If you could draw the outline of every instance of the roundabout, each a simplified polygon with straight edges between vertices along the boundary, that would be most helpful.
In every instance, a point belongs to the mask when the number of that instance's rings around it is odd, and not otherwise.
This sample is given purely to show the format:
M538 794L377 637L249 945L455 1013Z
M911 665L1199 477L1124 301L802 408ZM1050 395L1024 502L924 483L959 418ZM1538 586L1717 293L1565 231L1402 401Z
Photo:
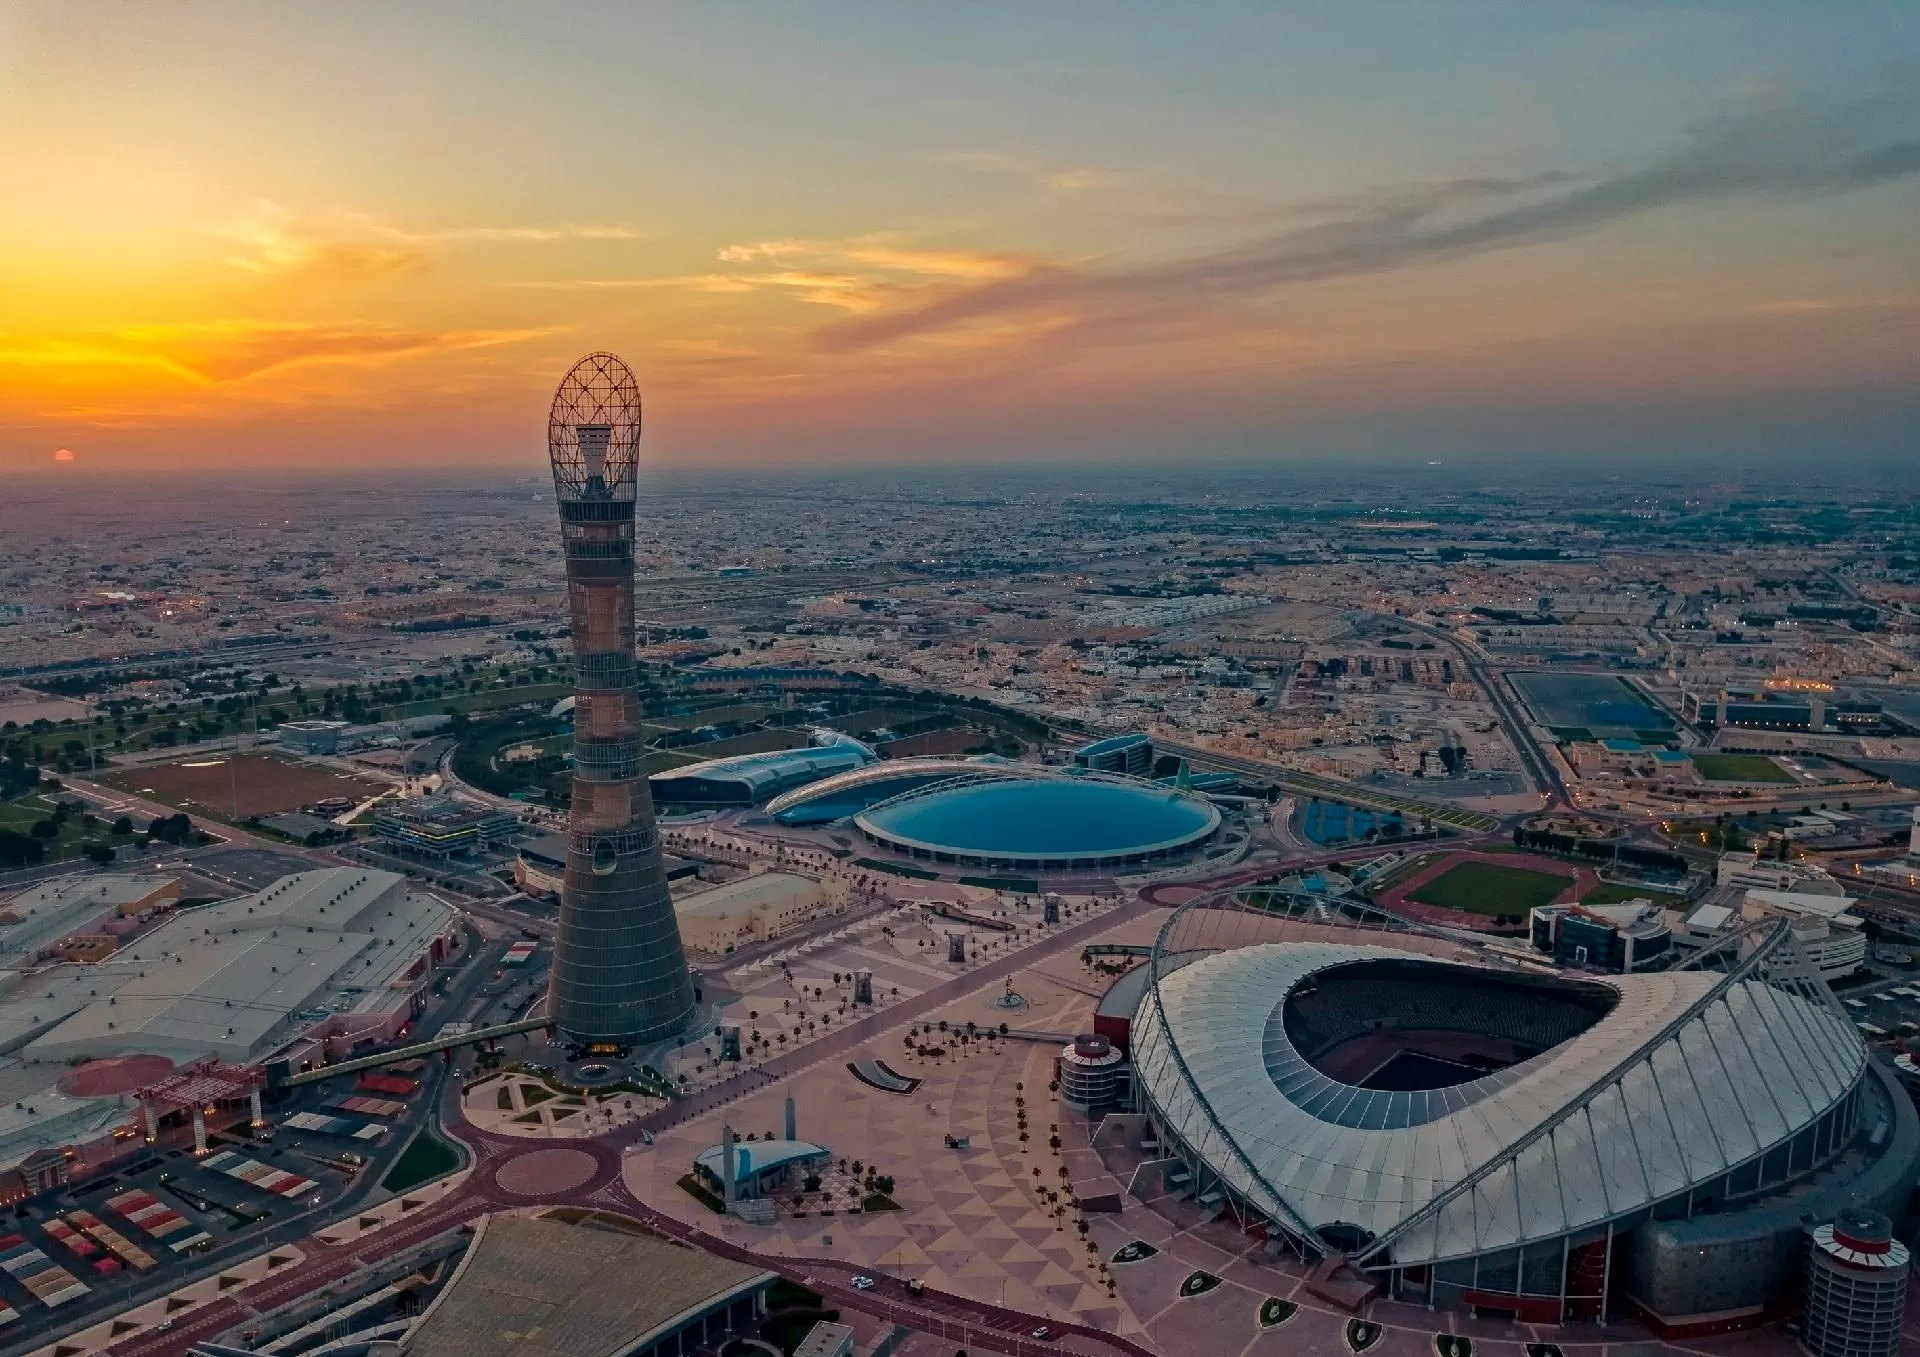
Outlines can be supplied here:
M600 1158L584 1149L555 1147L522 1153L502 1162L494 1172L494 1181L499 1190L512 1196L533 1199L571 1192L585 1187L601 1174L603 1167Z

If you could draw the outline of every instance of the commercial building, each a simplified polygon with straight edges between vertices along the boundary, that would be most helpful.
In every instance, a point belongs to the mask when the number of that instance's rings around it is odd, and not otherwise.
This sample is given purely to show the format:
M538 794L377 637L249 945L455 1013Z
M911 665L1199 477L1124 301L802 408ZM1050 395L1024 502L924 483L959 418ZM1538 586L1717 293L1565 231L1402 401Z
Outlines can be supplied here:
M451 1278L398 1345L405 1357L548 1357L554 1354L595 1354L599 1357L675 1357L705 1345L720 1346L729 1334L750 1331L765 1313L765 1296L776 1274L652 1236L585 1221L579 1224L504 1213L483 1217Z
M1729 853L1721 856L1716 864L1715 886L1786 891L1801 894L1846 895L1845 887L1829 873L1815 865L1793 862L1778 862L1742 853Z
M1784 920L1752 925L1673 970L1575 979L1492 966L1451 939L1266 920L1223 908L1213 947L1148 984L1130 1028L1134 1086L1148 1125L1142 1148L1164 1162L1164 1184L1270 1238L1269 1249L1344 1262L1356 1291L1546 1323L1613 1314L1625 1303L1669 1336L1758 1321L1774 1298L1792 1288L1805 1258L1805 1217L1855 1203L1902 1210L1920 1158L1920 1120L1890 1070L1869 1057L1854 1026L1809 968ZM1203 936L1185 917L1214 906L1193 905L1162 928L1163 948Z
M771 871L760 871L732 881L709 886L703 884L675 897L674 904L680 933L686 945L711 954L725 954L744 944L774 938L815 920L845 912L850 894L845 879Z
M1665 912L1645 898L1608 905L1547 905L1531 910L1530 935L1533 946L1562 963L1618 973L1664 964L1674 940Z
M1130 733L1096 741L1074 751L1072 761L1077 766L1091 770L1142 778L1150 776L1154 765L1155 753L1151 738L1143 733Z
M300 755L333 755L340 749L342 733L350 729L350 722L317 719L282 722L276 729L281 748Z
M596 353L578 362L561 382L549 413L548 438L568 584L568 616L574 652L574 766L570 790L567 858L549 992L549 1010L558 1035L577 1043L628 1046L664 1039L684 1030L694 1015L694 991L672 909L645 767L634 630L634 540L637 460L641 428L641 396L630 369L613 354Z
M326 1041L341 1051L392 1038L422 1005L434 965L456 941L456 918L449 908L431 895L410 893L397 873L337 867L287 876L258 893L177 913L100 964L69 964L0 978L0 1054L51 1065L120 1056L151 1055L182 1062L211 1055L232 1064L251 1064L303 1034Z
M1858 970L1865 964L1869 940L1863 930L1863 919L1850 912L1854 899L1844 896L1748 888L1743 895L1739 911L1741 920L1752 921L1780 917L1789 918L1796 942L1807 959L1817 968L1823 980L1830 983Z
M186 1111L229 1097L196 1071L247 1069L294 1049L340 1056L395 1036L422 1007L436 965L455 940L454 913L431 896L409 894L396 874L341 868L290 876L255 894L174 914L99 964L55 964L0 973L0 1203L41 1189L47 1165L78 1178L140 1149L142 1126L134 1095L141 1089L183 1087L185 1101L160 1108ZM130 906L144 898L164 906L166 897L130 885L120 896Z
M501 845L520 831L521 825L512 813L446 796L383 800L376 805L373 822L375 836L401 851L443 860Z
M1826 731L1857 732L1878 730L1883 724L1883 706L1876 700L1838 693L1828 684L1782 681L1758 687L1726 687L1716 690L1689 690L1682 695L1682 711L1688 720L1700 726L1710 728L1821 732Z
M142 916L170 907L182 897L179 879L165 875L110 874L61 877L37 884L0 902L0 968L19 970L60 951L64 943L77 936L110 936L129 930Z

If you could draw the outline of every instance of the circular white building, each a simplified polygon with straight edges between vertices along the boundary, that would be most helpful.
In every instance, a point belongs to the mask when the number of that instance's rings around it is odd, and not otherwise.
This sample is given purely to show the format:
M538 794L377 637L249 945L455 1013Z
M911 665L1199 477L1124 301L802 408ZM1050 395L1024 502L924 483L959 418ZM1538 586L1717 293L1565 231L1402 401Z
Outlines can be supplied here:
M1062 1101L1083 1112L1110 1107L1120 1102L1125 1086L1126 1070L1124 1054L1104 1035L1082 1034L1064 1046L1058 1058L1059 1095Z
M1834 1221L1816 1227L1811 1236L1802 1347L1814 1357L1892 1357L1901 1349L1901 1329L1911 1272L1911 1256L1908 1247L1892 1237L1891 1222L1879 1212L1850 1208L1838 1212Z

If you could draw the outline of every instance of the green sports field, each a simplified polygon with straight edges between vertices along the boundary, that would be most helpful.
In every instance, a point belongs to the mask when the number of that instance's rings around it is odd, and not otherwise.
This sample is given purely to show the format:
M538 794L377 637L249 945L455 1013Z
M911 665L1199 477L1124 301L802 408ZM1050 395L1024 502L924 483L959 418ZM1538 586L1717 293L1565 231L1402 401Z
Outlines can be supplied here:
M1794 779L1769 757L1755 754L1703 754L1693 754L1692 760L1701 778L1708 781L1733 782L1757 782L1791 784Z
M1471 861L1458 864L1411 892L1407 898L1419 903L1493 916L1522 915L1533 908L1550 903L1575 883L1573 876Z

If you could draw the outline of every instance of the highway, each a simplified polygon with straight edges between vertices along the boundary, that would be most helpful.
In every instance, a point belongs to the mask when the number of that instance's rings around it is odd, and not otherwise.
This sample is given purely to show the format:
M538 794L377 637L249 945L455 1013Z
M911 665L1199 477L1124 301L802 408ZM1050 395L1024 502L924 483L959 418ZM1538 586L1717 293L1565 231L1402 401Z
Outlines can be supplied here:
M1536 789L1556 803L1570 808L1573 804L1570 793L1551 759L1542 754L1528 732L1531 724L1507 691L1503 680L1491 670L1480 652L1444 629L1402 618L1393 618L1395 622L1422 633L1452 648L1476 685L1487 694L1514 748Z

